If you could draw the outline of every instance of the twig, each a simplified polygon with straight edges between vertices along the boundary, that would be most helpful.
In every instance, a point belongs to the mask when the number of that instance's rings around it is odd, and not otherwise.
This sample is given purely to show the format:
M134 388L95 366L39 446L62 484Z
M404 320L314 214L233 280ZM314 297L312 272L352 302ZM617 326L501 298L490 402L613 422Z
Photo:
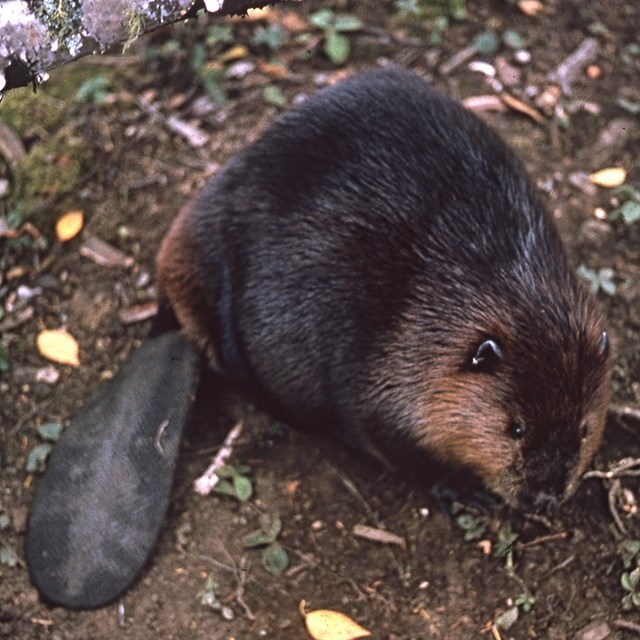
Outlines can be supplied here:
M574 561L577 556L573 555L567 558L563 561L558 564L550 570L543 578L547 578L566 567Z
M634 632L640 636L640 624L634 623L626 620L620 619L616 619L618 620L613 621L613 625L618 628L628 630Z
M603 480L607 489L607 496L610 513L618 529L623 535L627 535L627 530L616 508L616 502L622 491L622 485L619 478L630 477L640 477L640 458L625 458L620 460L612 466L607 471L593 470L588 472L582 476L586 479L595 478Z
M384 544L395 544L406 550L406 543L404 538L381 528L376 528L361 524L356 524L353 528L353 535L357 537Z
M558 533L550 534L538 537L528 542L518 544L519 548L524 548L531 547L550 542L567 539L570 532L564 531Z
M594 470L584 473L583 479L596 478L611 480L623 477L629 477L640 476L640 458L623 458L617 462L606 471Z
M234 426L227 435L222 446L214 458L211 464L200 477L195 480L194 485L194 490L201 495L209 495L214 487L217 485L220 479L217 472L226 462L233 452L233 445L240 435L243 427L243 423L240 419Z
M206 144L209 140L209 135L207 134L198 127L186 122L175 116L165 116L156 106L141 98L137 98L136 102L140 108L152 118L158 121L168 129L184 138L191 147L200 147Z
M438 70L441 75L448 75L457 68L465 63L477 54L478 50L475 45L471 45L457 52L447 60L441 64Z
M614 405L609 406L608 411L617 417L627 417L640 423L640 408L627 405Z
M240 565L235 573L237 580L237 586L235 596L236 601L243 610L247 618L252 621L256 619L256 617L244 599L244 589L248 574L247 561L245 556L243 556L240 561Z
M558 67L547 75L549 81L557 83L561 88L565 95L571 96L571 85L578 77L584 67L595 59L599 51L600 47L598 40L592 36L584 39L580 45L568 56L562 61Z

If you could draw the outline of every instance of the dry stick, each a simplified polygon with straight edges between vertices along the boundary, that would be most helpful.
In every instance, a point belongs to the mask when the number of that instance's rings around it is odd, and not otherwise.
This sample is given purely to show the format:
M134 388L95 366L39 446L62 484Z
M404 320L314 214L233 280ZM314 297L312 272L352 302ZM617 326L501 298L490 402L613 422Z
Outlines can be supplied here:
M635 632L637 634L640 636L640 624L634 623L626 620L618 619L613 622L613 624L615 627Z
M625 477L635 477L640 476L640 458L625 458L620 460L606 471L594 470L587 472L584 476L585 479L594 478L602 479L607 487L608 494L607 494L609 509L612 517L618 529L623 535L627 535L627 530L616 508L616 500L621 491L621 485L620 478Z
M574 561L576 557L575 555L572 555L567 558L558 564L546 573L543 577L544 579L548 578L552 575L566 567Z
M218 483L220 479L217 472L226 462L233 452L233 445L242 432L243 423L240 419L234 426L227 435L222 446L214 458L211 464L205 471L194 483L194 490L201 495L209 495L212 490Z
M244 611L247 618L252 621L256 619L256 617L244 599L244 590L248 574L247 561L246 556L243 556L240 561L239 567L236 573L237 585L235 593L235 598L237 603Z
M640 423L640 408L627 405L614 405L609 405L609 411L617 417L627 417L632 419Z
M587 37L582 42L573 52L562 61L558 67L547 75L547 79L552 82L559 84L564 94L570 97L571 93L571 84L578 78L584 67L595 59L600 49L599 43L597 39L592 37Z
M530 541L518 544L519 548L524 548L531 547L550 542L567 539L570 532L565 531L541 536Z

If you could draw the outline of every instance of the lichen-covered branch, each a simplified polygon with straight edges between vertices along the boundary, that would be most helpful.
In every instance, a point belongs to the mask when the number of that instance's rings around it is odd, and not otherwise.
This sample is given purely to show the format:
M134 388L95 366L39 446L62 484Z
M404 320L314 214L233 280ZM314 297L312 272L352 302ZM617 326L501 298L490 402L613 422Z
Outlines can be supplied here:
M278 3L281 0L5 0L0 3L0 99L4 90L33 83L38 84L47 79L49 70L84 55L99 53L116 44L130 42L145 33L167 24L195 16L200 9L216 15L244 15L248 10Z

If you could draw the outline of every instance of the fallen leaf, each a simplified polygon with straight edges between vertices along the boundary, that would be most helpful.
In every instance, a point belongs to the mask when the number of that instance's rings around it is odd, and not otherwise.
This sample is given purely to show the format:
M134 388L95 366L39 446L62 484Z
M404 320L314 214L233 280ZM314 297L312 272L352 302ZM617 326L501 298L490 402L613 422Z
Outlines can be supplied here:
M370 632L359 625L347 616L339 612L328 610L318 610L306 613L304 609L306 601L302 600L300 604L300 612L305 621L308 632L314 640L354 640L371 636Z
M532 107L507 92L502 92L500 95L500 99L510 108L526 115L539 124L545 124L546 120L542 114Z
M627 174L625 168L605 168L589 175L589 180L594 184L601 187L610 188L616 187L624 184Z
M84 223L84 215L82 211L70 211L59 218L56 223L56 234L59 241L64 242L68 241L77 236L83 227Z
M37 337L37 347L40 354L47 359L60 364L66 364L74 366L79 366L79 349L77 341L69 333L61 329L56 330L44 330L39 333Z
M385 544L395 544L400 546L404 549L406 545L404 538L388 531L360 524L356 524L353 528L353 534L358 537Z
M242 45L235 45L217 57L217 60L222 63L226 63L245 58L249 55L249 51L246 46Z
M544 9L544 4L539 0L518 0L517 5L518 9L523 13L528 16L534 16Z

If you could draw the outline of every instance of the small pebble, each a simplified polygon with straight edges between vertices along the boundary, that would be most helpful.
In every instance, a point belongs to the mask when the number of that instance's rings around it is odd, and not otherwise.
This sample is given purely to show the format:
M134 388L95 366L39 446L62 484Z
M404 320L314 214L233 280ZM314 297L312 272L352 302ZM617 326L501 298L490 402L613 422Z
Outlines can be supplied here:
M594 621L578 632L576 636L576 640L604 640L611 635L611 630L607 623L603 621Z
M515 62L521 65L525 65L530 63L532 58L531 54L528 50L520 49L515 52L513 57Z

